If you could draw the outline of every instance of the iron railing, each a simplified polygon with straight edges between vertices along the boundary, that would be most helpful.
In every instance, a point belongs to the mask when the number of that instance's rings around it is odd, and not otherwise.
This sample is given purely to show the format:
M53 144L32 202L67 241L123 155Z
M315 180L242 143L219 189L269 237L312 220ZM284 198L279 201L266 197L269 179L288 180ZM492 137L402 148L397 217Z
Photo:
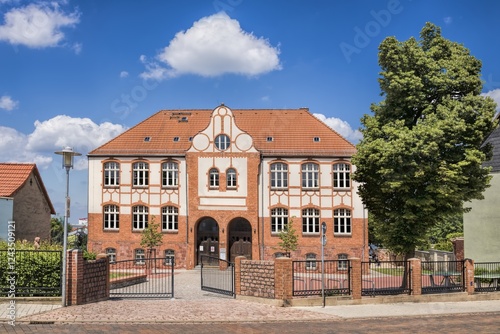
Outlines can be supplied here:
M205 255L201 255L201 290L207 291L235 297L235 286L234 263L215 257Z
M174 298L174 257L161 257L159 258L150 258L126 260L110 262L110 297L119 297L123 298L127 297L170 298Z
M386 295L407 294L411 294L411 269L409 261L378 261L376 262L362 262L361 270L362 272L362 295L365 296Z
M61 296L62 251L54 250L0 250L0 295L4 297L8 296L10 297L57 296Z
M499 280L500 282L500 262L475 262L474 265L474 276L475 292L485 292L500 291Z
M422 279L422 294L457 292L465 291L464 276L465 270L464 261L421 261Z
M329 296L350 295L351 291L350 286L350 260L324 260L324 270L321 269L322 261L318 260L302 260L300 261L292 261L293 285L293 296L307 296L322 295Z

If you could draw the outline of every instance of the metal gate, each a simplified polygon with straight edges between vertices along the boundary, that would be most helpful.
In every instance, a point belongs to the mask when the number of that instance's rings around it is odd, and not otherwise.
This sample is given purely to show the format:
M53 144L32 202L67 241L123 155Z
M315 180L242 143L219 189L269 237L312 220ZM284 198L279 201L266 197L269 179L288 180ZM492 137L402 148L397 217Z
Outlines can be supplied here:
M235 297L234 270L234 263L214 257L206 256L205 255L201 257L201 290L207 291Z
M174 257L164 257L162 258L147 258L110 262L110 298L174 298Z

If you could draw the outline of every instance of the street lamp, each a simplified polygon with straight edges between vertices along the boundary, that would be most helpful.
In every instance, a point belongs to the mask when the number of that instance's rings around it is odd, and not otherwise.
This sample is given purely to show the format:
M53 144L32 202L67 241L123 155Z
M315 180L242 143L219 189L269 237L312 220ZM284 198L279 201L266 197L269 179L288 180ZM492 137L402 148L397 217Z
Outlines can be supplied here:
M67 242L67 235L68 233L67 229L68 219L70 215L70 208L69 185L69 172L73 165L74 156L80 156L81 153L74 152L72 148L67 146L61 151L57 151L54 153L63 156L62 163L62 167L66 169L66 189L65 208L63 232L63 253L62 260L63 260L62 267L62 278L61 282L62 288L62 306L65 307L66 305L66 264Z

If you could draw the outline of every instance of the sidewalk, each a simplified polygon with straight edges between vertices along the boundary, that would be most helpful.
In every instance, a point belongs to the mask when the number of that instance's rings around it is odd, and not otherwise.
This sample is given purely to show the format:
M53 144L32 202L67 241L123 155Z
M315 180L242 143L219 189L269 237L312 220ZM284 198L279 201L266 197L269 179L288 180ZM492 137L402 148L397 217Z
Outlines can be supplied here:
M432 316L448 314L462 314L496 312L500 313L500 300L484 300L460 302L436 302L346 305L319 307L315 306L301 307L281 307L219 295L200 290L200 273L196 270L179 270L175 276L175 299L114 299L96 303L62 308L58 305L28 304L16 303L16 323L185 323L218 323L241 322L286 322L329 320L336 320L354 318L371 318L413 316ZM9 303L1 303L0 308L0 322L8 322Z

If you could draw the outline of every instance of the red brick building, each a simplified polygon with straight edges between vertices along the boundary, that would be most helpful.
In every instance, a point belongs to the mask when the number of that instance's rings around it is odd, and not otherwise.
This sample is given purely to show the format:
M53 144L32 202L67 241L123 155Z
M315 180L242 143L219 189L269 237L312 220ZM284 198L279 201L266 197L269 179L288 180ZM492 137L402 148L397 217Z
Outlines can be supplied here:
M272 259L283 251L279 248L279 232L292 219L299 238L299 247L291 256L297 259L319 259L321 250L320 237L321 222L327 223L326 259L342 259L352 256L367 258L367 217L350 175L355 168L349 161L355 150L354 146L311 114L307 109L261 110L232 110L223 104L212 110L162 110L105 144L89 153L89 247L92 251L109 253L116 260L144 257L145 250L140 247L141 232L153 218L162 226L163 242L156 251L157 256L174 255L177 267L193 268L199 263L201 255L206 254L230 260L239 255L254 259Z

